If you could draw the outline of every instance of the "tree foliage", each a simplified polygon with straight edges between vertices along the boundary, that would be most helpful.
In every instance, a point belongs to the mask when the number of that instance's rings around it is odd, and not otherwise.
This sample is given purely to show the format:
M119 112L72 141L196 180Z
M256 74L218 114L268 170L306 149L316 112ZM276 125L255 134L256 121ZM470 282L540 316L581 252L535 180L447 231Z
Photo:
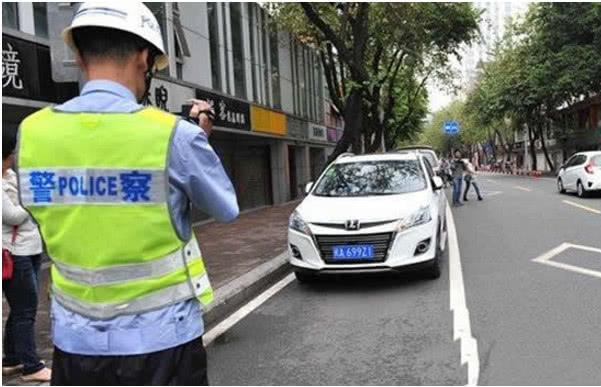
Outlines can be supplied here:
M425 83L428 78L434 75L443 76L450 55L457 54L460 45L473 39L477 29L477 14L470 4L464 3L269 3L270 11L276 22L297 37L303 43L311 45L319 52L330 97L345 119L345 131L332 156L334 157L352 147L354 152L361 152L363 139L367 151L376 151L384 138L388 146L393 146L398 139L408 137L419 125L426 111Z
M513 131L526 126L531 144L532 165L536 170L536 162L533 139L540 139L548 164L553 168L553 163L547 152L544 131L557 117L557 110L601 92L601 3L538 3L531 6L524 21L515 25L495 50L493 60L484 65L477 84L468 94L466 109L483 133L496 133L503 140L501 129L510 129L504 138L509 139Z

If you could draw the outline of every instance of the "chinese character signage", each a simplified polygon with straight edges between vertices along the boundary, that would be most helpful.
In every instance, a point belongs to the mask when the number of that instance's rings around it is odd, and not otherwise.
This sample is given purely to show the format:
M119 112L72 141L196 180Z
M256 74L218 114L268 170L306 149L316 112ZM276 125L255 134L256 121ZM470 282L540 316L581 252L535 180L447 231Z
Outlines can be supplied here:
M325 126L313 124L309 124L309 138L311 139L325 141L327 140L327 130Z
M215 111L216 119L214 123L215 126L243 130L250 130L251 126L250 113L250 109L249 104L241 101L226 97L213 93L199 89L196 89L196 98L204 100L211 104Z
M3 34L2 39L2 95L7 96L51 102L63 102L77 95L78 91L77 83L54 83L51 78L50 55L49 47Z
M48 168L49 169L31 169L23 170L20 178L23 183L22 190L22 198L24 203L31 205L45 205L51 203L152 203L163 201L165 197L164 188L164 176L162 170L127 170L89 169L85 170Z

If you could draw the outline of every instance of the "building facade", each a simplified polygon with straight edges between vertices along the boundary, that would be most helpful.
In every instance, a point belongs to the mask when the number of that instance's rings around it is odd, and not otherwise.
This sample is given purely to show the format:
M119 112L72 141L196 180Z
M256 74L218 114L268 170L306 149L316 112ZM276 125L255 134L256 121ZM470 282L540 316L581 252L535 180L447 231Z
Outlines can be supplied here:
M288 33L274 29L265 10L258 3L147 3L160 22L170 61L169 68L157 75L151 86L150 94L145 103L177 114L190 98L206 99L213 104L217 116L210 142L220 157L236 188L241 210L287 202L301 196L303 185L317 177L340 134L341 126L328 101L322 69L317 55ZM66 63L65 51L57 39L75 10L69 3L25 3L3 2L3 78L3 130L15 130L22 119L39 108L62 102L77 95L81 82L55 82L62 63ZM203 214L195 213L195 220L203 220Z

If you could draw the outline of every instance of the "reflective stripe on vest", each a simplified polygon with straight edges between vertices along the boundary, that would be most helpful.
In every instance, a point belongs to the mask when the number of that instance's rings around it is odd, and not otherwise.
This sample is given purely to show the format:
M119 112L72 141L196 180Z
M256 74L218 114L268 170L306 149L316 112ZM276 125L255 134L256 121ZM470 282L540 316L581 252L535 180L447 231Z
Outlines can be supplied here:
M173 222L167 200L169 191L167 165L173 132L177 124L177 117L154 108L146 108L130 113L64 113L45 108L28 117L21 123L17 161L21 201L37 222L48 253L54 264L51 271L54 294L58 302L71 311L94 318L110 318L118 315L140 313L196 297L205 305L212 301L213 295L195 236L179 236Z
M208 295L208 299L212 299L212 291L207 274L202 275L191 278L191 284L187 282L181 283L168 287L159 290L149 294L132 300L128 302L116 303L93 303L83 302L76 298L69 295L53 285L53 295L57 301L67 309L88 317L100 319L107 319L126 314L134 314L156 309L189 299L193 287L194 296L204 303L203 299ZM153 305L152 309L148 309L148 305Z
M116 283L144 278L145 277L156 277L163 276L180 269L197 260L201 260L201 253L194 238L182 248L166 256L148 262L114 266L98 269L89 269L63 263L54 260L54 265L63 277L72 281L94 286Z
M134 205L163 203L166 199L166 182L164 170L137 169L65 168L20 168L20 178L23 183L21 197L22 203L28 206L45 206L57 204L124 204Z

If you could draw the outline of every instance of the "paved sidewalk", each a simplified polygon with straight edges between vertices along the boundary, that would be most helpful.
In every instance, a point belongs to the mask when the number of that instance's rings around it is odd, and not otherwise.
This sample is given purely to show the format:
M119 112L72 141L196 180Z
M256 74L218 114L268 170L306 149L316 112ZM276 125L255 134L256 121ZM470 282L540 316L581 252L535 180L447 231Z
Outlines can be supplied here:
M242 214L236 221L226 224L215 222L211 222L195 227L194 229L199 242L208 272L214 289L220 288L280 254L286 250L287 227L289 215L299 202L295 201L278 206L268 207ZM50 366L53 348L49 334L50 330L48 289L49 275L48 265L44 265L42 270L41 277L43 293L40 297L36 325L36 341L38 348L38 353ZM33 385L21 383L18 377L4 378L2 378L3 385ZM2 306L3 328L8 314L8 306L3 296Z

